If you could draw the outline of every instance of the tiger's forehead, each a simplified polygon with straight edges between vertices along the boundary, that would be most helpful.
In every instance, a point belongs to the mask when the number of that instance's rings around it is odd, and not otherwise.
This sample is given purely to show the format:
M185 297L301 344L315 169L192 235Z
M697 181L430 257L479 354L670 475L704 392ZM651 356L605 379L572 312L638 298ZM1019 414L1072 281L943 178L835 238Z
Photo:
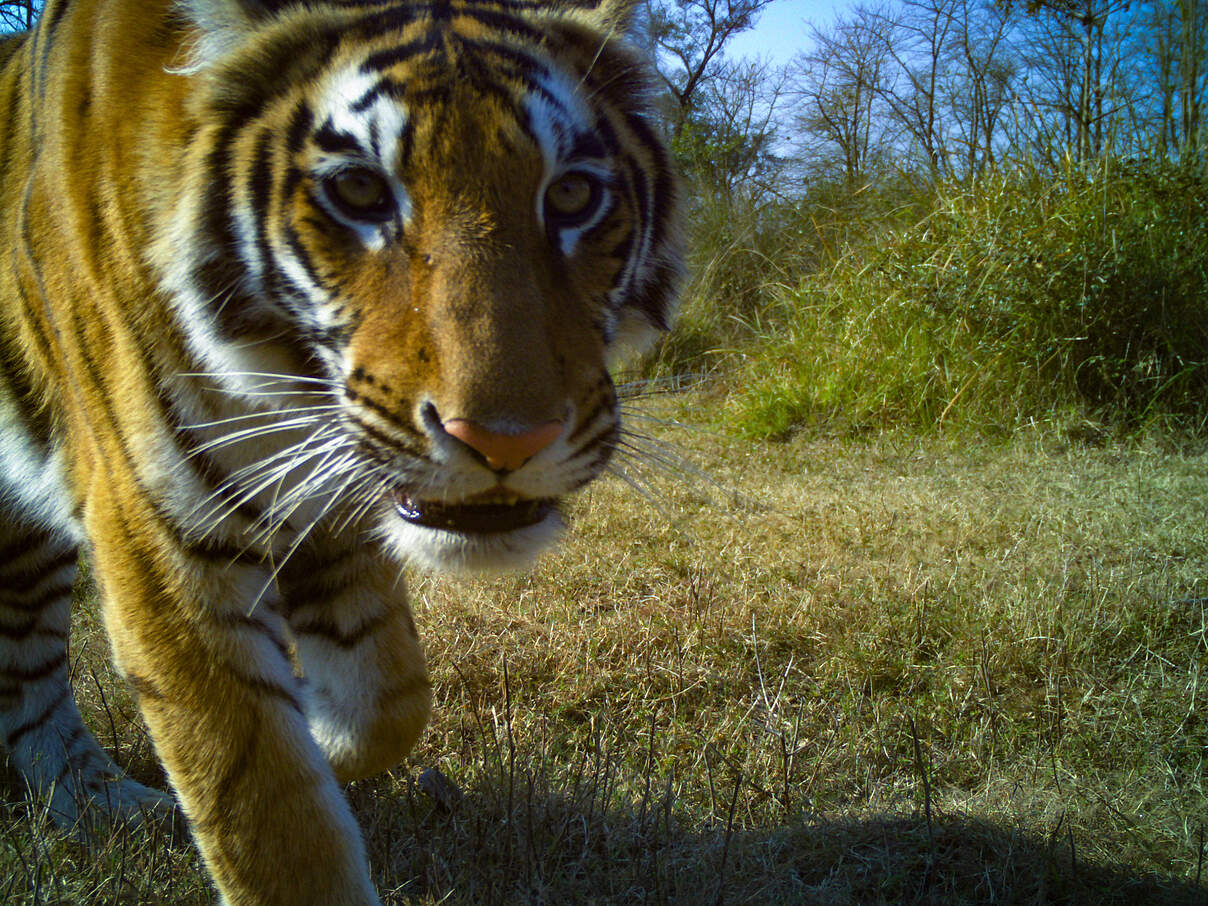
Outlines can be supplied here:
M352 152L359 149L362 154L385 162L397 159L398 144L409 131L410 118L406 103L382 90L381 79L354 64L345 66L328 74L316 94L313 107L318 143L327 150ZM358 148L351 147L350 139Z
M498 48L483 53L476 45L453 42L432 41L402 41L395 49L379 46L357 58L346 59L323 75L312 97L313 122L319 147L360 153L391 169L403 163L419 135L448 129L458 120L481 114L470 107L489 107L494 115L486 120L501 134L524 134L535 144L548 168L584 153L584 138L593 134L593 114L581 91L581 80L551 60L534 56L523 73L512 66L491 70Z

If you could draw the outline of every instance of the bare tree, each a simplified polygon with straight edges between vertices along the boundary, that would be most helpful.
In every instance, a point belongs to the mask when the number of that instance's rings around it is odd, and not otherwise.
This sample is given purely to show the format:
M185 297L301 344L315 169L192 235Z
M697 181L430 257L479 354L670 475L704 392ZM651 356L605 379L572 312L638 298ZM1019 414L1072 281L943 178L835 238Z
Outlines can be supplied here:
M1016 75L1017 65L1008 42L1008 16L1004 10L989 0L953 0L955 27L949 30L949 45L952 55L960 61L953 80L950 104L959 143L964 149L964 172L974 173L995 162L997 148L1005 139L1002 127L1003 116L1011 101L1012 84Z
M23 30L32 26L42 6L41 0L0 0L0 33L8 33Z
M1168 3L1153 2L1142 18L1149 40L1147 49L1155 76L1156 106L1160 113L1157 125L1157 152L1164 155L1201 151L1205 142L1203 119L1204 106L1208 98L1208 0L1176 0Z
M943 116L941 91L950 65L949 45L956 22L956 0L903 0L891 14L883 14L881 23L886 49L901 76L900 80L887 84L883 100L913 146L921 154L930 177L935 179L950 172L945 120Z
M699 88L696 110L683 124L675 142L676 151L694 178L698 189L731 201L739 191L774 199L781 194L782 162L776 154L777 131L776 118L784 93L786 72L760 60L722 60L711 78Z
M701 91L723 68L725 47L734 36L753 27L762 11L775 0L648 0L651 31L655 49L660 58L660 73L673 100L672 131L677 135L699 104Z
M1034 111L1058 116L1065 144L1080 161L1096 157L1106 151L1121 113L1127 106L1127 96L1137 88L1121 84L1124 44L1120 21L1129 10L1131 0L1030 0L1026 5L1031 16L1023 29L1029 47L1030 101Z
M892 60L884 28L886 14L883 9L860 6L825 30L812 26L813 49L795 59L793 93L795 101L795 122L804 139L807 153L812 153L820 164L837 161L840 179L853 188L866 182L892 142L891 125L884 113L882 99L891 92Z

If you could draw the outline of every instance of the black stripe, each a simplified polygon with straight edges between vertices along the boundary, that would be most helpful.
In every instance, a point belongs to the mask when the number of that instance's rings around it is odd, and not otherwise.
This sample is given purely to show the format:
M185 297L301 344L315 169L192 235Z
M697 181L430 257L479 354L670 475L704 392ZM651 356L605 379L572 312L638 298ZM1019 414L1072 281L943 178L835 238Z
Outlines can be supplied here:
M234 680L258 693L280 701L288 705L299 714L304 716L304 710L293 691L270 680L264 678L243 673L235 669L233 665L226 664L224 672Z
M415 131L413 121L409 118L404 124L401 134L397 138L400 147L399 154L399 163L405 169L411 166L415 140ZM401 218L398 224L401 230Z
M293 165L292 158L286 165L286 170L282 182L282 192L281 196L283 204L288 204L290 200L307 175L300 167ZM289 223L285 220L283 228L290 229Z
M31 227L31 218L29 203L31 195L27 192L23 200L20 215L22 225L20 251L36 282L36 289L45 310L49 310L49 301L44 277L40 263L34 251L35 245ZM57 355L18 276L18 294L21 304L23 317L22 321L32 333L35 343L42 358L48 361L57 361L62 357Z
M441 50L443 46L442 36L436 31L424 34L421 38L372 53L365 59L360 68L362 73L369 74L381 73L411 60L415 57ZM355 112L362 112L370 106L383 91L383 82L379 82L355 103L351 109Z
M468 6L458 10L457 14L458 18L468 18L483 26L533 45L539 45L550 40L550 35L538 29L525 20L508 14L493 6L484 6L480 7Z
M55 46L55 34L70 5L69 0L59 0L52 6L43 8L41 17L37 25L34 49L38 59L38 95L40 99L44 97L50 72L49 58ZM55 0L48 0L49 4Z
M632 155L625 153L622 158L625 168L630 175L628 183L635 199L635 213L644 235L654 216L653 207L651 203L651 195L655 189L651 175L640 164ZM652 225L650 231L651 240L650 249L655 247Z
M22 131L17 128L20 106L24 97L23 84L25 77L24 69L18 69L16 79L8 99L7 114L4 128L0 130L0 173L10 174L15 171L12 165L13 151L18 145L18 137L22 135Z
M549 68L546 60L510 45L485 39L474 39L461 37L458 43L480 56L491 58L497 69L495 76L502 74L531 83L532 90L545 93L543 88L533 80L534 75L549 75ZM500 67L501 62L511 63L514 68Z
M606 152L601 156L610 157L618 157L621 153L621 145L614 128L606 116L602 114L597 116L593 125L592 135L603 143Z
M569 156L580 160L590 158L600 159L610 157L610 144L596 130L577 135Z
M616 402L616 394L611 381L607 381L603 384L590 412L581 419L575 429L566 439L567 445L572 444L589 429L604 412L614 410Z
M191 279L203 295L219 335L227 341L236 341L263 333L267 314L260 302L244 291L245 265L238 258L233 218L236 200L233 195L234 174L228 172L233 143L243 124L227 124L207 157L206 199L201 212L201 225L208 245L219 250L217 257L201 262L193 268Z
M71 4L70 0L48 0L42 11L42 15L38 30L45 33L48 40L54 34Z
M44 456L52 444L55 432L55 422L47 406L43 394L37 390L32 365L17 343L16 338L6 327L0 327L0 379L6 382L12 394L19 419Z
M268 624L261 620L247 614L236 612L227 612L214 615L214 621L220 625L244 627L265 636L276 649L284 660L289 660L289 650L286 644L273 630Z
M321 150L335 154L343 153L364 154L365 151L355 137L349 133L336 129L329 118L314 132L313 141Z
M77 724L70 735L63 743L66 756L62 767L54 780L53 786L57 787L61 785L70 773L79 773L79 764L95 757L95 752L90 747L73 755L69 750L85 735L86 730L82 724Z
M345 386L344 393L347 399L352 402L361 404L404 433L425 440L425 435L411 423L402 419L398 414L367 396ZM362 424L358 418L358 424Z
M667 303L681 277L681 269L676 262L657 265L652 276L648 277L645 282L638 286L626 301L626 305L636 308L646 313L655 327L665 330L669 327L667 319L669 313Z
M627 261L634 247L636 233L631 229L620 242L615 245L609 253L609 256L623 261Z
M638 115L630 115L625 120L626 125L654 159L654 167L642 167L641 172L649 175L653 196L653 203L650 216L653 225L652 236L652 246L656 248L664 244L665 236L670 223L674 200L673 188L674 178L670 165L662 144L644 118Z
M53 536L45 530L37 530L21 536L18 540L11 542L4 547L0 549L0 565L24 556L34 550L51 542Z
M277 328L278 340L284 342L287 337L292 344L303 347L301 351L310 352L307 341L314 343L322 336L322 332L299 322L306 321L311 313L311 298L297 281L280 267L277 257L273 255L266 263L265 290L285 311ZM313 273L312 263L300 243L297 247L297 262L309 273ZM316 280L317 286L325 292L329 291L321 281Z
M5 601L2 606L25 613L35 614L40 612L55 601L70 597L73 592L73 584L68 583L55 585L45 590L33 599L13 601ZM11 590L6 588L6 592Z
M234 664L227 663L219 665L223 673L238 682L263 694L283 700L299 713L303 713L303 709L291 691L269 680L242 673ZM148 568L149 577L154 584L155 599L169 601L171 597L167 591L168 585L153 563ZM117 517L118 528L132 546L135 541L135 537L129 525L119 511ZM157 692L154 696L160 699L167 699L166 694ZM190 624L195 631L199 628Z
M279 269L275 267L268 235L268 220L273 184L272 154L274 134L267 128L263 128L255 138L249 178L249 195L248 202L254 227L254 242L260 261L261 272L265 279L270 298L276 297L268 283L270 272L275 276Z
M421 676L380 689L376 697L377 702L413 695L419 691L431 689L432 685L430 678Z
M425 16L431 14L431 5L418 3L414 5L395 6L381 12L367 15L350 25L346 32L351 39L362 41L380 39L383 34L394 31L400 31Z
M23 640L29 637L39 625L39 620L37 616L28 619L22 624L17 626L0 623L0 638L18 641Z
M137 697L141 699L158 700L165 700L165 695L152 680L137 674L126 673L124 678Z
M230 804L244 801L244 797L236 795L236 787L252 766L261 728L260 723L252 723L251 734L237 752L219 778L215 786L215 795L208 801L212 810L219 810L224 818L229 814ZM193 824L198 825L207 816L196 816ZM227 858L231 858L231 854L223 853Z
M58 555L52 560L29 566L14 574L0 575L0 591L7 594L18 595L29 593L46 580L48 575L75 564L77 560L77 551L73 548Z
M23 723L10 732L6 738L6 745L10 750L14 749L20 739L43 724L63 703L68 698L70 690L65 682L57 695L39 714Z
M127 470L154 517L171 537L181 552L190 557L204 561L233 563L259 560L254 552L234 545L229 545L206 538L194 539L187 536L184 528L177 523L145 485L138 466L130 450L120 422L113 407L113 396L97 364L88 351L87 340L78 316L72 320L81 360L90 379L97 388L103 416L112 429Z
M26 683L36 682L48 678L67 663L67 654L64 648L48 660L36 666L27 668L19 668L7 666L0 666L0 676L5 676Z
M583 420L573 433L566 440L567 444L578 443L577 452L571 454L564 462L569 462L582 451L591 448L594 444L598 443L610 434L619 430L616 418L604 421L602 429L596 430L598 426L596 418L609 407L602 405L593 412L592 418ZM594 431L586 439L579 443L580 439L589 431Z
M249 501L240 499L236 503L237 489L228 485L226 473L204 449L202 445L189 440L189 427L176 399L168 390L168 380L159 364L150 354L152 342L134 344L140 359L141 371L151 380L159 410L168 429L166 433L176 450L179 461L189 467L202 485L208 498L217 497L224 506L229 506L251 523L256 523L264 513Z
M333 296L334 292L333 287L329 286L323 276L316 268L310 255L293 226L287 222L282 231L283 241L298 263L306 273L308 279L316 286L328 294ZM284 204L288 199L283 199Z
M578 490L594 481L601 471L612 457L616 448L615 444L610 443L598 447L597 451L590 461L581 464L577 467L585 470L582 478L574 482L570 491Z
M362 419L353 412L349 412L345 415L363 437L364 447L367 454L376 460L385 462L389 464L398 453L409 455L417 459L423 460L427 458L422 451L411 448L397 438L388 435Z
M373 157L380 160L382 156L380 138L379 120L375 118L369 123L369 139L370 149Z
M321 637L342 649L349 650L357 646L369 636L377 632L388 622L389 614L384 612L377 616L364 621L355 629L344 633L334 621L321 616L290 625L295 634Z
M524 130L535 144L539 144L539 140L533 131L527 117L525 108L521 106L521 100L515 91L500 85L496 79L499 74L476 61L472 63L467 58L462 58L463 66L459 67L459 75L470 83L483 97L493 97L510 118L514 120L519 127ZM532 91L537 91L539 87L534 84L530 87Z
M278 577L278 582L283 595L277 608L287 619L303 608L323 605L342 596L359 584L357 580L347 578L350 562L361 555L360 551L350 548L333 556L328 550L322 553L330 559L317 561L310 557L296 556L287 561Z
M243 673L239 665L228 662L219 664L215 670L241 684L260 693L287 702L298 714L303 714L303 710L292 690L264 678ZM148 568L148 575L154 586L153 590L155 599L166 601L172 598L167 592L168 584L152 563ZM118 528L128 541L133 543L135 539L130 527L119 512L117 518ZM146 690L153 699L166 700L168 696L155 687L151 686ZM127 677L136 691L142 693L138 684L147 683L145 679ZM288 660L288 652L277 645L282 657ZM199 632L201 628L193 624L189 624L193 632ZM248 621L254 626L256 621ZM245 622L235 617L236 621Z
M306 32L250 59L240 60L250 69L236 83L248 87L248 94L233 93L218 97L212 115L223 124L205 158L206 199L200 217L200 226L211 246L220 250L218 260L203 262L193 269L192 277L209 302L219 331L225 338L236 340L265 327L263 310L257 311L256 300L245 295L236 296L243 273L237 261L228 258L237 247L234 240L232 187L236 174L232 169L234 146L243 130L260 118L271 103L309 82L313 75L328 65L343 37L339 30L318 33ZM294 140L309 127L294 119L291 126L299 131L288 135Z
M604 423L600 429L583 440L579 447L580 454L593 448L600 444L604 444L610 447L615 440L619 433L619 422L614 419ZM574 459L577 454L573 454L564 461L568 463Z
M286 151L291 158L303 148L312 128L314 119L313 111L305 101L301 99L291 115L286 132Z

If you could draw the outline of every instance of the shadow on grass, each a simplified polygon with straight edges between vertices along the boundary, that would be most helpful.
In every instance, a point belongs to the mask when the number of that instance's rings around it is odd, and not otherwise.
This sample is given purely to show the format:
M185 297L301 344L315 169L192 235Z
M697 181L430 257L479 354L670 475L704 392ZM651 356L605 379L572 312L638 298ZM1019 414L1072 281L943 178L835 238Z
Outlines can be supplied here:
M670 792L634 802L618 795L607 774L586 778L553 793L543 791L544 780L519 768L508 780L481 779L449 806L436 805L412 778L375 780L355 785L349 795L364 827L384 906L411 904L683 904L687 906L734 904L795 904L825 906L887 904L1090 904L1102 906L1208 906L1208 891L1199 879L1187 881L1141 874L1125 866L1093 864L1080 860L1076 835L1060 827L1046 838L978 819L889 816L831 820L814 818L769 829L739 829L731 811L728 821L691 830L675 813ZM29 904L153 904L198 906L215 902L192 847L155 830L117 831L110 839L86 846L50 829L35 806L7 799L0 808L0 902L14 906ZM18 792L10 772L1 772L7 797Z
M542 781L522 772L510 781L478 783L450 808L436 805L411 781L388 790L383 782L358 786L350 794L364 826L385 904L683 904L689 906L732 904L887 904L1093 904L1097 906L1208 906L1208 892L1199 879L1188 881L1143 874L1126 866L1082 862L1076 834L1060 825L1047 837L975 818L927 819L923 816L878 816L855 819L810 819L769 829L738 829L732 821L693 830L680 824L668 793L649 806L615 801L611 809L598 808L610 791L541 792Z

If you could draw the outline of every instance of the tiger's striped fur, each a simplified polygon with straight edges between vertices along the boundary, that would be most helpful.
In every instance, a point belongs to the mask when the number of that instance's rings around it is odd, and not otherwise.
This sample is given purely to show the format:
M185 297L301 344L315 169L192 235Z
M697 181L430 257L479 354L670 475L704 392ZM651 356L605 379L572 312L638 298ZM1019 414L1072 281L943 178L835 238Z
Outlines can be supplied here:
M602 472L619 437L618 405L605 360L624 341L650 337L670 319L679 260L673 182L652 118L647 72L625 37L635 0L49 0L35 30L0 43L0 681L0 737L30 786L67 825L94 809L127 816L168 807L169 798L126 779L84 728L67 686L67 633L76 551L86 550L99 585L107 633L225 904L376 904L362 841L338 783L389 768L408 751L427 720L432 692L398 570L399 558L441 569L508 567L528 560L559 532L558 500Z

